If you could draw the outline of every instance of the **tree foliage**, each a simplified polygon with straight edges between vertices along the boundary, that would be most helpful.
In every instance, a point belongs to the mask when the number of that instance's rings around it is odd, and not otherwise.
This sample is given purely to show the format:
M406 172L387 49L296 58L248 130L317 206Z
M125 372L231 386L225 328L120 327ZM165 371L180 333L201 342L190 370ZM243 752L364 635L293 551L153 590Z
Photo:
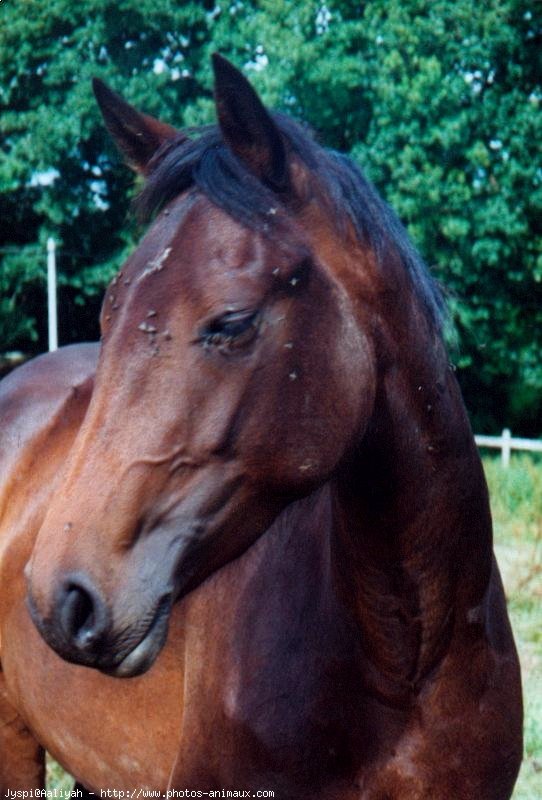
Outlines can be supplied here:
M323 143L352 154L406 223L418 247L448 291L459 340L452 352L477 427L490 429L507 424L528 434L542 434L542 169L539 158L542 129L542 10L537 0L370 0L366 1L250 0L175 3L171 0L80 0L0 0L0 179L2 222L0 237L0 331L4 347L43 348L44 243L52 233L59 242L63 308L62 341L98 335L95 322L102 288L139 234L128 213L134 182L108 141L91 94L90 79L94 74L106 80L133 104L178 126L210 122L213 113L209 55L216 49L244 68L268 103L312 124Z

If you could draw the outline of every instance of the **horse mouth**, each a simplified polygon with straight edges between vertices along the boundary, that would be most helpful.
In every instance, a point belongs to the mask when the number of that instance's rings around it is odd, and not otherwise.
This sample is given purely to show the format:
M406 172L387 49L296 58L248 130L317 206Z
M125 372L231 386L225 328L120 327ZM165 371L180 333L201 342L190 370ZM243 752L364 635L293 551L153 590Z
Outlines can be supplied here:
M151 667L164 646L167 637L171 607L171 599L168 595L160 603L151 622L144 635L128 654L123 655L122 659L110 667L100 666L101 671L113 677L126 678L143 674Z
M167 638L172 601L171 594L165 595L156 606L151 620L141 636L134 635L135 644L121 648L118 641L110 629L89 647L75 646L66 639L65 633L59 630L39 614L32 596L29 592L26 599L28 609L33 622L44 640L59 656L70 663L96 669L110 676L126 678L139 675L147 671L153 664L163 647Z

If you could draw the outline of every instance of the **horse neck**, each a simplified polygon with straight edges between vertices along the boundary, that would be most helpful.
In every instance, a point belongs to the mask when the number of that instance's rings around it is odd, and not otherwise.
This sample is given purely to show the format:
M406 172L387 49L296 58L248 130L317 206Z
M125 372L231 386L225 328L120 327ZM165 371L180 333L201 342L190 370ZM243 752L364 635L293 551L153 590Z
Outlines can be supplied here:
M361 645L367 659L369 680L376 692L390 701L411 694L446 652L453 634L459 630L469 610L480 604L488 583L491 564L491 526L485 480L457 383L446 358L444 347L418 308L385 331L376 350L378 373L374 413L361 443L335 480L336 498L335 567L344 598L351 603L361 631Z

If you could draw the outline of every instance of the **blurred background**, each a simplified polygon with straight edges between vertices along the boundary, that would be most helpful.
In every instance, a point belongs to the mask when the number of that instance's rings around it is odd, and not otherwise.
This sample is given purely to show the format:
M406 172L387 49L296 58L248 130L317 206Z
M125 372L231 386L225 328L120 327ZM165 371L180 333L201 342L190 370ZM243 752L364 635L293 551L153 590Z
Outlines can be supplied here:
M142 234L129 209L139 185L109 141L91 91L91 76L101 77L140 109L182 128L214 121L210 53L218 50L245 71L267 104L309 124L323 144L350 154L399 214L432 271L446 291L455 330L450 335L450 352L476 433L496 434L506 427L522 437L542 437L542 4L537 0L325 0L238 0L234 2L147 0L0 0L0 372L18 359L47 350L47 239L53 237L57 245L59 344L97 339L102 291ZM539 800L542 795L542 622L541 618L542 466L540 455L512 454L508 469L488 454L484 462L491 490L497 546L523 666L527 702L526 759L515 799ZM51 765L51 786L71 785L58 766Z

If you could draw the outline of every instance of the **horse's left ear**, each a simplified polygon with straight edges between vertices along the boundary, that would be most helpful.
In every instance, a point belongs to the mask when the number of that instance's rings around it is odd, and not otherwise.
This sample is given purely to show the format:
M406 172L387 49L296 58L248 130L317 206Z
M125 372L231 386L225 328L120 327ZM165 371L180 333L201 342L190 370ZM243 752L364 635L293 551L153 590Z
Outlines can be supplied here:
M284 192L289 187L286 149L280 131L253 88L244 76L226 59L216 53L212 56L215 79L215 98L218 120L224 140L231 151L261 180L274 190Z
M137 110L111 89L101 80L93 78L93 90L109 133L129 163L137 171L147 175L149 162L163 143L180 136L179 132L173 127Z

